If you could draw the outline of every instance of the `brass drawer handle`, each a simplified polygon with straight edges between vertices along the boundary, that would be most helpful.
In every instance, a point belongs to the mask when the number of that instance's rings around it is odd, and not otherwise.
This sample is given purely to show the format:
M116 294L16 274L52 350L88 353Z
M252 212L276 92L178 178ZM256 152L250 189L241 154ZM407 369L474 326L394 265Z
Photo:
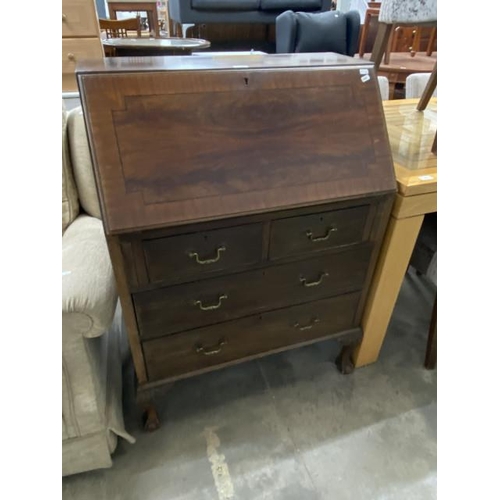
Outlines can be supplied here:
M63 22L67 20L67 16L63 13L62 16L62 20Z
M326 272L323 273L322 272L318 280L313 282L308 282L306 279L306 278L301 277L300 280L303 286L308 287L312 287L320 285L323 280L323 278L327 277L330 275Z
M299 323L295 323L294 326L294 327L299 329L300 331L304 331L312 329L314 325L320 322L321 321L317 318L313 318L309 324L301 326Z
M218 296L218 300L217 304L208 306L204 306L200 300L198 300L194 301L194 305L198 305L200 309L200 310L207 311L219 309L221 307L223 299L227 299L229 297L225 294Z
M188 254L190 258L195 258L197 263L201 265L214 263L220 260L221 256L221 253L225 251L227 247L223 246L221 246L217 248L216 253L216 257L209 259L204 260L200 260L199 255L197 252L191 252Z
M196 345L196 352L205 355L212 355L217 354L221 352L223 347L227 344L227 342L223 337L216 346L207 348L200 345Z
M337 227L330 226L327 230L326 234L323 236L318 236L314 237L312 231L310 230L309 229L306 233L307 237L313 242L317 242L324 241L328 240L330 236L332 233L337 231Z
M72 53L68 53L67 56L68 59L72 61L75 61L76 59L75 55Z

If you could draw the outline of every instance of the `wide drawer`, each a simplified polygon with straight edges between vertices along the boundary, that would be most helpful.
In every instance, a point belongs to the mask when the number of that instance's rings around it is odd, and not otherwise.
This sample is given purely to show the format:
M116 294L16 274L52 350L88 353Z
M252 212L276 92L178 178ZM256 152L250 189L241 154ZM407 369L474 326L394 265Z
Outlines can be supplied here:
M217 271L228 270L257 263L262 259L262 224L250 224L241 226L144 241L143 246L149 280L153 283L164 281L179 281L193 277L203 276Z
M133 295L140 333L143 338L159 337L181 331L226 321L264 311L312 301L350 291L359 290L363 285L371 254L371 246L365 245L341 253L324 255L317 258L197 282L149 291L141 292Z
M352 208L328 211L305 216L299 216L273 221L271 228L271 235L269 257L273 260L285 257L352 245L362 242L369 213L369 204Z
M94 0L62 0L62 37L96 37L99 32L97 21L96 9Z
M152 381L177 376L198 370L204 369L235 360L324 337L355 327L353 322L359 299L359 293L352 293L337 297L270 312L170 336L165 338L143 342L143 348L149 380Z

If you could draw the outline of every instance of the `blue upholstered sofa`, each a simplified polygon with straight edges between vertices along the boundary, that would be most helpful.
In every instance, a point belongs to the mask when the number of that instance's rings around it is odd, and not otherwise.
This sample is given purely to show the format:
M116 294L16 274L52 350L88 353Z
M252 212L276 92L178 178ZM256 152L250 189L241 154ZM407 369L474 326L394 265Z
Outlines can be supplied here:
M172 23L183 25L183 33L185 33L185 25L220 23L251 23L274 24L277 16L283 12L288 10L306 12L323 12L331 9L331 0L169 0L169 15Z

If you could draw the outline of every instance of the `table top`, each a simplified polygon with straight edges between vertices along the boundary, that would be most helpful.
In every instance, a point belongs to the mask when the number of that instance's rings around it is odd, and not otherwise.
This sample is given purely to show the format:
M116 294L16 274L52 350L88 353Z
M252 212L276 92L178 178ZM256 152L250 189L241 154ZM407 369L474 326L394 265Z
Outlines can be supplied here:
M419 99L392 100L383 102L384 111L397 181L400 194L407 196L433 192L437 192L437 157L431 150L437 127L437 98L432 98L425 110L421 112L416 109Z
M163 50L171 48L172 50L177 49L186 49L205 48L210 47L210 42L202 39L186 38L178 38L172 37L170 38L115 38L103 39L102 42L106 46L118 48L141 49L153 49Z

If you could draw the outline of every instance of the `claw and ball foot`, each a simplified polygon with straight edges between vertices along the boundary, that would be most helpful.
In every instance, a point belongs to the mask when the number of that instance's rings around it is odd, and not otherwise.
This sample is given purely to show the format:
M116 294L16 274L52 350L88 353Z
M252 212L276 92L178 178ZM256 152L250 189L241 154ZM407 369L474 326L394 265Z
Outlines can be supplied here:
M354 344L350 345L344 345L340 353L336 359L336 363L337 367L342 374L351 374L354 370L355 366L352 357L355 345Z
M144 430L148 432L152 432L156 430L160 427L160 421L156 409L152 406L148 406L145 410L143 416Z

